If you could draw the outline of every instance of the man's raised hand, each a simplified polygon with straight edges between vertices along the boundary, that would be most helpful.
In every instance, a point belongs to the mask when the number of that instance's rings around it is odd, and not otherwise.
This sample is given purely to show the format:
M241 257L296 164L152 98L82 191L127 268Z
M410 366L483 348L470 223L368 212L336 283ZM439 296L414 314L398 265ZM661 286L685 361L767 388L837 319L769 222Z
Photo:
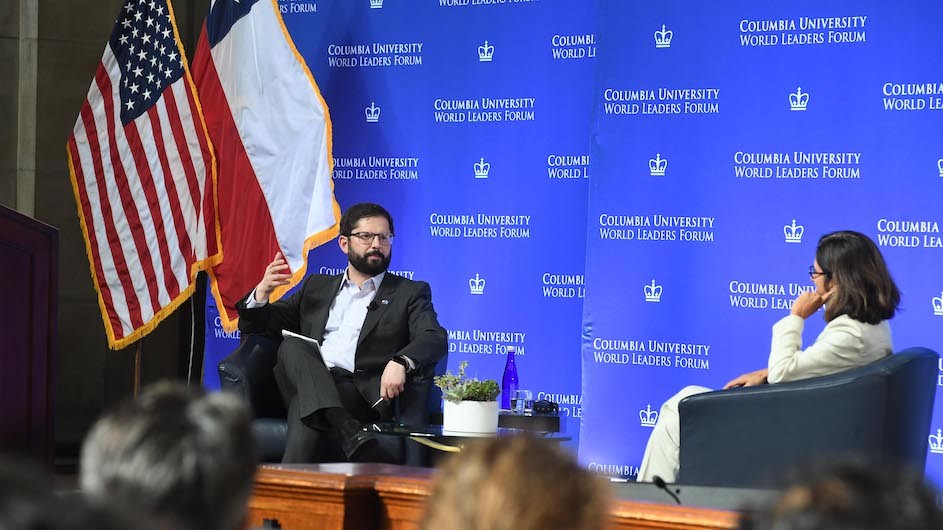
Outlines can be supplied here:
M280 286L289 285L291 276L287 263L283 257L281 252L277 252L274 257L272 262L267 266L262 279L255 289L255 301L262 303L266 303L275 289Z

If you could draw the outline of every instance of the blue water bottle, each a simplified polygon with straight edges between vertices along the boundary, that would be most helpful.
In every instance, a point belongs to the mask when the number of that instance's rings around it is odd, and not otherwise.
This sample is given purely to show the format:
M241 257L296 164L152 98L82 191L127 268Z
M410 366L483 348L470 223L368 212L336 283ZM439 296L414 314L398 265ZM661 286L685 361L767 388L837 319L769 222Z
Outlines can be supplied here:
M507 410L512 409L512 404L511 402L512 396L519 387L518 376L515 361L515 347L509 346L507 349L507 357L502 380L501 399L501 408Z

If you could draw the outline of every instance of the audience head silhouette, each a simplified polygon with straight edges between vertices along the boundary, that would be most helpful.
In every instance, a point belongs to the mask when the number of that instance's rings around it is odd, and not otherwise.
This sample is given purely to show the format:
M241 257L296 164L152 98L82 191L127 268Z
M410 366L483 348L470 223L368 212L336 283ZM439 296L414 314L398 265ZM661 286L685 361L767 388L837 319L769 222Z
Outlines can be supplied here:
M100 419L91 430L81 451L80 486L91 498L113 504L125 505L130 511L147 515L159 522L180 530L237 530L245 526L248 500L256 463L248 412L237 397L222 393L202 394L175 383L158 383L146 389L135 399L123 403Z
M786 488L771 509L744 517L740 525L741 530L935 530L943 528L943 514L937 504L936 492L923 481L921 474L908 472L892 466L867 465L863 462L853 461L822 467Z
M605 481L580 467L571 455L546 441L527 436L493 438L467 445L462 451L447 462L439 474L423 525L424 530L578 530L595 530L604 528L608 512L608 492Z
M120 508L87 502L81 495L55 495L51 477L41 469L22 462L0 457L0 530L157 530L146 521L133 521L120 513Z

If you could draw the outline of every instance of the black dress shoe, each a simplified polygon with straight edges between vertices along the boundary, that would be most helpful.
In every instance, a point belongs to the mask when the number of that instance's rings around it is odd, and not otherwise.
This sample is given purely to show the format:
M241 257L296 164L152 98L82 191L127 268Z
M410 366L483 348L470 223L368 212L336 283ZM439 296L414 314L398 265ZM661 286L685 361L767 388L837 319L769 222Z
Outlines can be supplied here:
M352 462L370 462L374 461L376 449L378 445L378 440L376 434L372 432L364 431L361 423L356 420L352 419L347 421L341 426L340 431L342 442L342 448L348 460Z

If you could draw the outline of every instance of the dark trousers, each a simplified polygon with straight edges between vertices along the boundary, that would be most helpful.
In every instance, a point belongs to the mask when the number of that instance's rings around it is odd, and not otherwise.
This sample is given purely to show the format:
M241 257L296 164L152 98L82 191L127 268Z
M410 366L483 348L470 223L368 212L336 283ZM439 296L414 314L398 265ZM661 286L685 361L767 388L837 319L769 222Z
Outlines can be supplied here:
M282 463L299 463L345 461L346 457L341 450L340 434L335 427L329 424L324 416L325 408L340 407L348 411L352 417L363 423L378 421L380 416L363 397L354 383L353 376L349 371L338 368L328 369L318 351L307 343L299 339L287 338L279 345L278 360L274 372L277 384L288 409L286 448ZM390 457L382 460L394 462L402 459L401 440L380 438L381 445Z

